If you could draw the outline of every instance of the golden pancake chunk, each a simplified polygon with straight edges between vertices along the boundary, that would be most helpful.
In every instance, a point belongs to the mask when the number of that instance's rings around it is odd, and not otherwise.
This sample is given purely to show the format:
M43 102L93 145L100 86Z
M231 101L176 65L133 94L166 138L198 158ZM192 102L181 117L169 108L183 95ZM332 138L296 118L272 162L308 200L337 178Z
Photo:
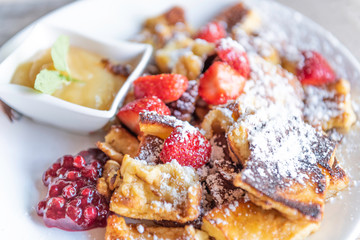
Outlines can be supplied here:
M209 139L216 133L226 132L229 128L231 126L235 123L234 118L234 112L230 109L226 107L218 107L214 109L209 111L208 113L205 117L201 124L201 128L205 131L205 136Z
M301 220L291 221L275 210L265 210L249 201L239 200L238 201L215 208L209 212L204 216L202 229L217 240L243 239L252 240L252 239L271 240L275 239L288 240L303 239L319 228L319 223Z
M129 133L127 130L120 126L112 126L109 132L105 137L105 142L97 142L97 147L113 160L117 161L117 162L121 163L124 155L128 154L133 157L135 156L138 150L139 146L139 142L136 137Z
M216 21L225 22L228 30L229 32L235 26L242 29L248 33L251 33L255 31L259 28L261 24L261 20L260 17L257 12L256 12L251 9L250 9L242 3L239 3L234 5L227 8L215 17L214 21Z
M155 165L149 165L144 161L133 159L126 154L121 165L120 173L121 179L118 187L113 194L110 203L110 210L123 216L138 219L161 220L168 220L183 223L194 220L200 215L200 205L202 190L198 177L193 168L179 165L176 161L170 163Z
M192 30L187 23L185 17L184 10L180 7L173 7L163 14L146 20L143 26L143 30L137 35L135 39L136 41L151 44L156 49L162 48L165 44L175 36L181 34L186 36L191 34Z
M325 131L333 128L337 128L347 132L356 120L356 116L351 105L350 84L346 79L341 79L333 83L322 86L305 86L304 88L306 96L305 100L304 117L307 122L315 127L320 126Z
M304 104L303 103L304 92L300 83L296 77L280 67L276 66L253 54L249 54L248 57L252 71L249 78L246 82L243 92L236 101L238 109L238 115L242 116L246 114L251 114L261 109L268 109L272 106L274 111L278 111L281 113L286 113L291 116L295 116L302 117Z
M331 170L326 170L325 173L329 180L326 193L326 199L328 199L333 196L337 194L340 191L344 189L348 186L350 180L345 171L340 165L336 159L335 159L332 167Z
M208 240L209 236L205 232L196 229L190 225L184 227L170 228L155 226L148 226L141 224L126 224L124 218L114 215L110 215L107 221L107 224L105 236L105 240L129 240L133 239L142 240L156 240L160 239L175 240Z
M110 198L112 193L119 184L120 180L119 176L120 174L120 164L117 162L112 160L108 160L104 165L102 177L98 179L96 187L100 194L106 196L104 197Z
M183 37L178 37L171 40L162 48L156 51L155 56L155 61L161 72L166 73L170 72L175 73L182 74L188 77L189 80L193 80L197 78L200 74L206 57L215 53L215 45L206 41L199 39L194 40L190 37L182 36Z
M165 140L177 126L181 126L185 123L184 122L172 116L167 116L158 114L154 112L145 111L140 113L140 117L139 124L141 133L142 132L146 135L153 135Z
M242 25L236 25L236 26L232 28L232 38L240 43L245 49L248 53L255 53L257 54L267 61L275 65L277 65L281 63L281 59L279 53L267 40L262 37L258 35L250 35L243 29Z
M292 219L306 218L315 221L321 221L323 212L326 186L326 178L321 169L331 169L334 160L335 144L320 132L317 132L314 128L295 117L280 116L276 113L272 116L273 112L269 109L248 116L244 119L239 121L228 134L228 138L232 154L236 156L235 160L239 160L245 168L234 178L234 185L240 187L249 192L253 201L267 209L274 208Z

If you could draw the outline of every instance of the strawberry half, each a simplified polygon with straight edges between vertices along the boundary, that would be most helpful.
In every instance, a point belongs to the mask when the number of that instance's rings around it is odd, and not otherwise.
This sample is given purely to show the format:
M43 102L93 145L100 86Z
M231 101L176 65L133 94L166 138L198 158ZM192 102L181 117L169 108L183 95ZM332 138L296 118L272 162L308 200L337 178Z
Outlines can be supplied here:
M178 74L161 74L157 75L149 75L140 77L134 81L134 93L136 98L140 98L152 96L156 96L162 100L167 103L178 100L188 87L188 80L185 76Z
M304 58L303 63L300 64L297 69L297 76L301 83L305 85L320 85L330 83L336 81L336 76L333 70L325 58L319 53L315 51L303 51L302 54Z
M202 98L205 101L209 104L217 105L221 104L225 104L228 100L232 100L237 98L242 92L245 84L245 78L241 74L226 63L222 62L214 62L209 68L203 75L200 79L199 94Z
M164 163L170 162L176 159L178 163L183 166L191 166L195 168L198 168L202 166L210 160L211 150L211 146L208 140L195 128L188 124L187 125L176 127L170 135L164 142L163 148L160 154L160 160Z
M248 78L250 73L250 66L246 51L245 50L239 43L235 41L230 38L225 38L227 39L221 39L219 43L216 48L217 54L221 61L228 63L228 64L240 73L243 77Z
M226 37L227 34L224 26L218 22L211 22L199 29L199 31L195 37L196 38L202 39L207 41L208 42L214 43L221 39L222 38Z
M140 132L139 123L139 116L140 112L145 111L154 111L162 115L170 115L170 111L168 107L158 98L154 96L150 97L139 99L129 103L121 108L117 114L117 116L121 122L125 125L132 131L137 134L141 133Z

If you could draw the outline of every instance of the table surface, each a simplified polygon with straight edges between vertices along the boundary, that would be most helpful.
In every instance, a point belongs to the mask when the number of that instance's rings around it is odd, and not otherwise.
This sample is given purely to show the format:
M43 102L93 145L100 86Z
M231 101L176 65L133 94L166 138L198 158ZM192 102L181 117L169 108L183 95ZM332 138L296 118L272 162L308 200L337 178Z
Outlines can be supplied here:
M360 47L358 47L360 42L360 1L358 0L300 0L276 0L279 2L297 10L315 21L334 34L354 55L360 61ZM29 24L47 13L64 5L74 1L75 0L0 0L0 24L0 39L0 46L15 34ZM360 237L356 239L360 240Z

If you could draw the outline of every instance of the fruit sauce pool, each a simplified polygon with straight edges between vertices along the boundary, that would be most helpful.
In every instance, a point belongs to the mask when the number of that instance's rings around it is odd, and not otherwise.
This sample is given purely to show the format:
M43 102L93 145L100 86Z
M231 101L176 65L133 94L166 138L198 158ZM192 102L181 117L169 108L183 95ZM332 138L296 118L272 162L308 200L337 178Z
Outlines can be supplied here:
M78 231L91 229L97 227L105 227L107 217L109 213L109 205L108 201L104 196L100 195L96 189L96 183L98 178L102 176L102 168L108 158L104 153L97 149L88 149L90 150L80 152L76 156L66 155L58 159L43 175L43 184L48 187L48 192L46 198L38 203L37 214L42 217L46 226L51 227L56 227L64 230L73 231Z

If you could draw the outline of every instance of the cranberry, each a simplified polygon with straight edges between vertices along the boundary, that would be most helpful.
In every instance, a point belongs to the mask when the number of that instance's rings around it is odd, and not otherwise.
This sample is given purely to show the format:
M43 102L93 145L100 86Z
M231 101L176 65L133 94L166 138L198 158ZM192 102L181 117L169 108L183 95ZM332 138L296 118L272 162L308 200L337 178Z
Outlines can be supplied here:
M56 173L59 179L60 178L64 178L67 171L67 168L63 167L62 167L56 171Z
M75 222L78 222L80 219L82 215L82 209L78 207L70 205L69 204L66 210L66 215Z
M58 185L52 185L49 189L48 195L50 196L48 197L53 197L58 196L61 192L61 188L60 190Z
M82 175L90 179L95 180L98 178L98 173L95 167L91 165L87 165L84 169L81 170Z
M76 190L74 187L75 186L69 185L64 188L63 189L62 194L64 198L69 199L75 197L77 191Z
M83 196L87 197L89 196L93 196L93 195L95 191L94 189L86 187L87 188L84 188L82 189L80 194Z
M88 205L90 206L85 207L84 211L84 215L85 219L92 221L93 220L97 217L98 212L96 208L94 206Z
M86 163L84 158L80 155L79 155L75 157L74 160L73 164L74 166L75 167L80 169L85 167Z
M97 227L102 227L106 226L106 219L109 213L109 208L107 200L97 192L96 187L97 178L101 176L102 172L102 168L105 162L108 158L99 149L91 149L81 152L75 157L67 155L59 159L43 174L43 182L48 188L47 198L39 203L37 207L37 211L38 215L43 217L44 223L49 227L55 227L72 231L85 230Z
M76 180L80 178L81 177L81 173L79 171L73 170L69 170L71 171L67 171L65 174L65 178L69 180Z
M96 167L94 168L98 170L102 168L102 165L99 161L95 160L93 161L92 161L91 165L94 167Z
M64 217L65 215L64 206L65 208L65 199L61 197L52 197L54 198L50 198L47 202L46 208L44 212L45 212L45 216L48 218L54 219L58 219L60 217Z
M66 155L62 157L61 160L61 166L67 168L71 167L73 166L73 162L74 160L73 156L69 155Z
M37 208L37 212L39 216L43 216L44 211L46 207L47 202L45 201L40 201L38 204Z
M81 198L78 197L68 203L68 205L79 207L81 204L82 203Z
M57 170L61 167L60 163L55 163L44 173L43 178L43 182L46 186L50 183L51 179L52 178L57 176L56 171L57 173Z

